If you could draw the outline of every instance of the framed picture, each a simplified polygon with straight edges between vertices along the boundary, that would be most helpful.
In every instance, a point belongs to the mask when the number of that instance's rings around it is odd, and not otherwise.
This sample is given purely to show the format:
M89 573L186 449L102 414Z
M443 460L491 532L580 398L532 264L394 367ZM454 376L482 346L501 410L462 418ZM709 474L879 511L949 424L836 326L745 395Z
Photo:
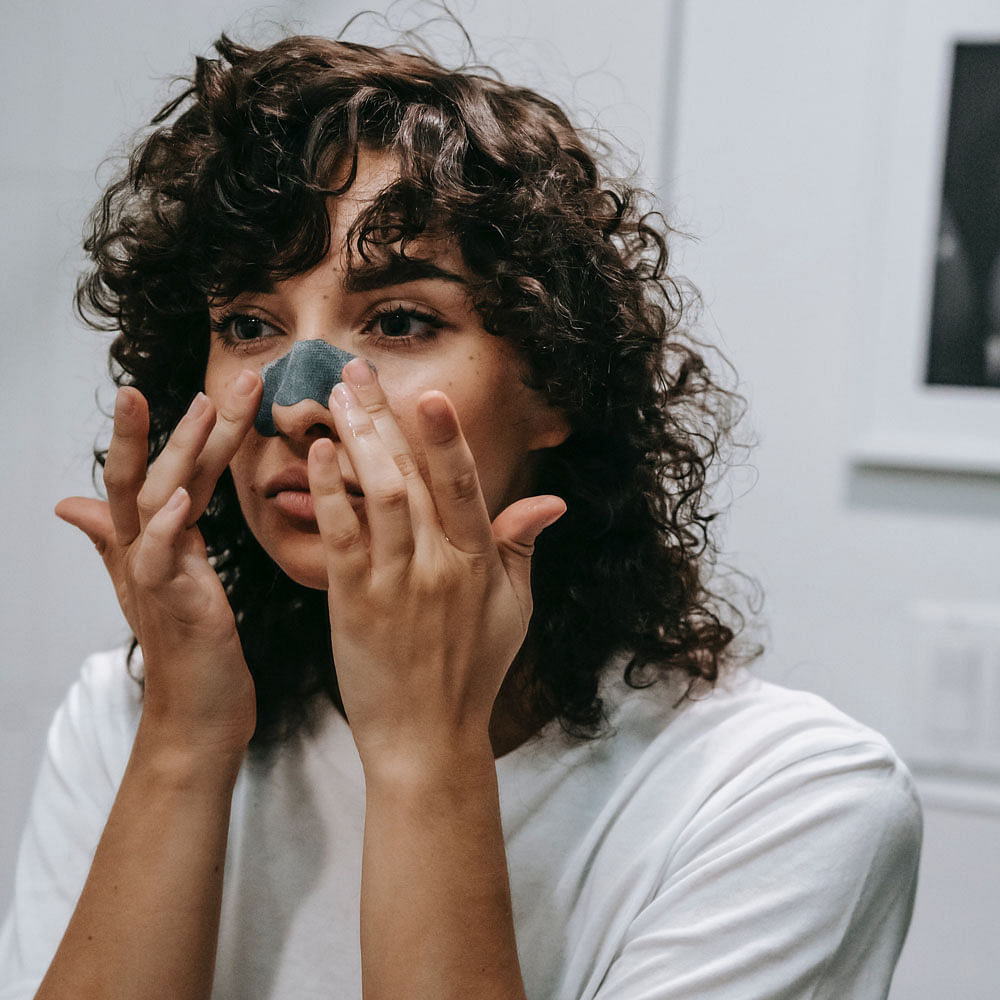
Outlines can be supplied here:
M913 1L893 6L895 33L886 46L882 92L885 97L872 133L880 196L872 207L873 251L866 277L868 310L859 361L859 379L863 385L855 462L861 465L918 468L1000 475L1000 5L982 0L960 0L947 4Z

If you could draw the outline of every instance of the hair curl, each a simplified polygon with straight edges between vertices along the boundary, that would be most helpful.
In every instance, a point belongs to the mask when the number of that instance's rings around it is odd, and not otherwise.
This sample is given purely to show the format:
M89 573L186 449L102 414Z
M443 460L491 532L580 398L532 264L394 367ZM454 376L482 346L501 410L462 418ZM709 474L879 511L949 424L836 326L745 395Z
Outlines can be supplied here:
M604 176L596 156L559 107L533 92L478 72L446 70L426 56L312 37L291 37L260 51L220 38L216 58L199 58L187 88L153 117L153 127L95 209L85 246L94 263L77 288L78 310L96 328L118 331L110 351L115 382L137 386L151 405L150 459L158 454L204 378L209 340L207 301L304 272L329 251L328 199L351 186L353 174L334 192L328 185L362 146L390 151L399 161L399 178L356 220L348 241L354 260L403 255L421 234L450 234L478 282L475 300L486 331L514 342L529 364L532 384L566 413L573 431L565 443L543 454L536 489L564 497L569 511L539 538L533 563L534 614L518 666L535 724L557 716L568 731L588 737L602 728L599 677L613 655L626 654L628 683L644 686L666 670L713 682L732 652L740 615L707 586L715 555L706 491L707 474L731 428L737 398L716 384L698 346L682 329L683 295L667 270L666 226L659 215L642 213L642 193ZM280 738L304 719L311 696L324 691L339 705L324 594L294 584L268 557L247 529L227 472L200 523L212 559L230 598L258 695L258 744Z

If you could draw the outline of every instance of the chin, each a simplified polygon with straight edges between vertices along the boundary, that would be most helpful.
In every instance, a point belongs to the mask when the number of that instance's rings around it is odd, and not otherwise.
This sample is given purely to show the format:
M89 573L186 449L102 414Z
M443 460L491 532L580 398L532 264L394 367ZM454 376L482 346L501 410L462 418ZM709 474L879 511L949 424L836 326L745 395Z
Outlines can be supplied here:
M263 545L264 549L284 574L297 584L310 589L326 591L329 587L325 560L318 536L308 537L300 539L298 544Z
M289 578L301 586L311 589L325 591L329 589L325 551L319 534L315 527L311 530L291 531L282 526L282 530L273 530L273 525L264 525L265 530L255 531L252 525L251 530L268 555ZM368 540L366 523L362 521L362 531L366 546Z
M286 575L299 585L311 589L325 591L329 589L328 579L325 565L305 564L299 560L276 560L277 564Z

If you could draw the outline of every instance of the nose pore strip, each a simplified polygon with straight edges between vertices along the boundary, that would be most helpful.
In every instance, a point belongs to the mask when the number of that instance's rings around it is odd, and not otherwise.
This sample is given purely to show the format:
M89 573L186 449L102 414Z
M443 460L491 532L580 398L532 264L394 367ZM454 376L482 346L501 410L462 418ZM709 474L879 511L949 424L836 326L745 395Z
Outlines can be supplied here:
M307 340L296 343L290 352L262 368L263 394L254 427L262 436L276 436L278 432L273 420L272 409L274 405L291 406L305 399L315 400L326 407L332 389L341 379L344 366L356 356L320 340Z

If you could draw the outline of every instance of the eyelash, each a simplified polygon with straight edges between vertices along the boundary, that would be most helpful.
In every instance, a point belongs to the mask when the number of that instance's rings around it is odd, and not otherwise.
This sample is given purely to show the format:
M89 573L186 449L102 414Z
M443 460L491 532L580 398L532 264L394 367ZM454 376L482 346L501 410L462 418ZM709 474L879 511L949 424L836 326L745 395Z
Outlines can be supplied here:
M262 317L253 314L238 312L232 312L210 320L210 328L225 348L235 351L250 351L256 345L269 338L262 336L245 338L236 336L234 329L236 323L240 321L252 321L264 326L277 330L277 328Z
M376 308L362 328L362 333L372 342L379 345L389 343L399 347L432 340L444 325L443 321L434 314L415 307L391 303L387 303ZM210 327L225 348L236 352L251 351L261 342L281 333L280 329L262 317L255 314L234 311L211 320ZM429 328L425 333L395 335L389 334L377 329L382 320L389 317L398 317L425 324ZM248 320L279 332L269 336L237 337L233 329L238 322Z
M388 342L397 345L409 345L432 340L443 326L443 321L432 313L410 306L388 303L377 307L361 330L376 344ZM387 317L404 317L424 324L429 328L427 332L419 334L391 335L375 329Z

